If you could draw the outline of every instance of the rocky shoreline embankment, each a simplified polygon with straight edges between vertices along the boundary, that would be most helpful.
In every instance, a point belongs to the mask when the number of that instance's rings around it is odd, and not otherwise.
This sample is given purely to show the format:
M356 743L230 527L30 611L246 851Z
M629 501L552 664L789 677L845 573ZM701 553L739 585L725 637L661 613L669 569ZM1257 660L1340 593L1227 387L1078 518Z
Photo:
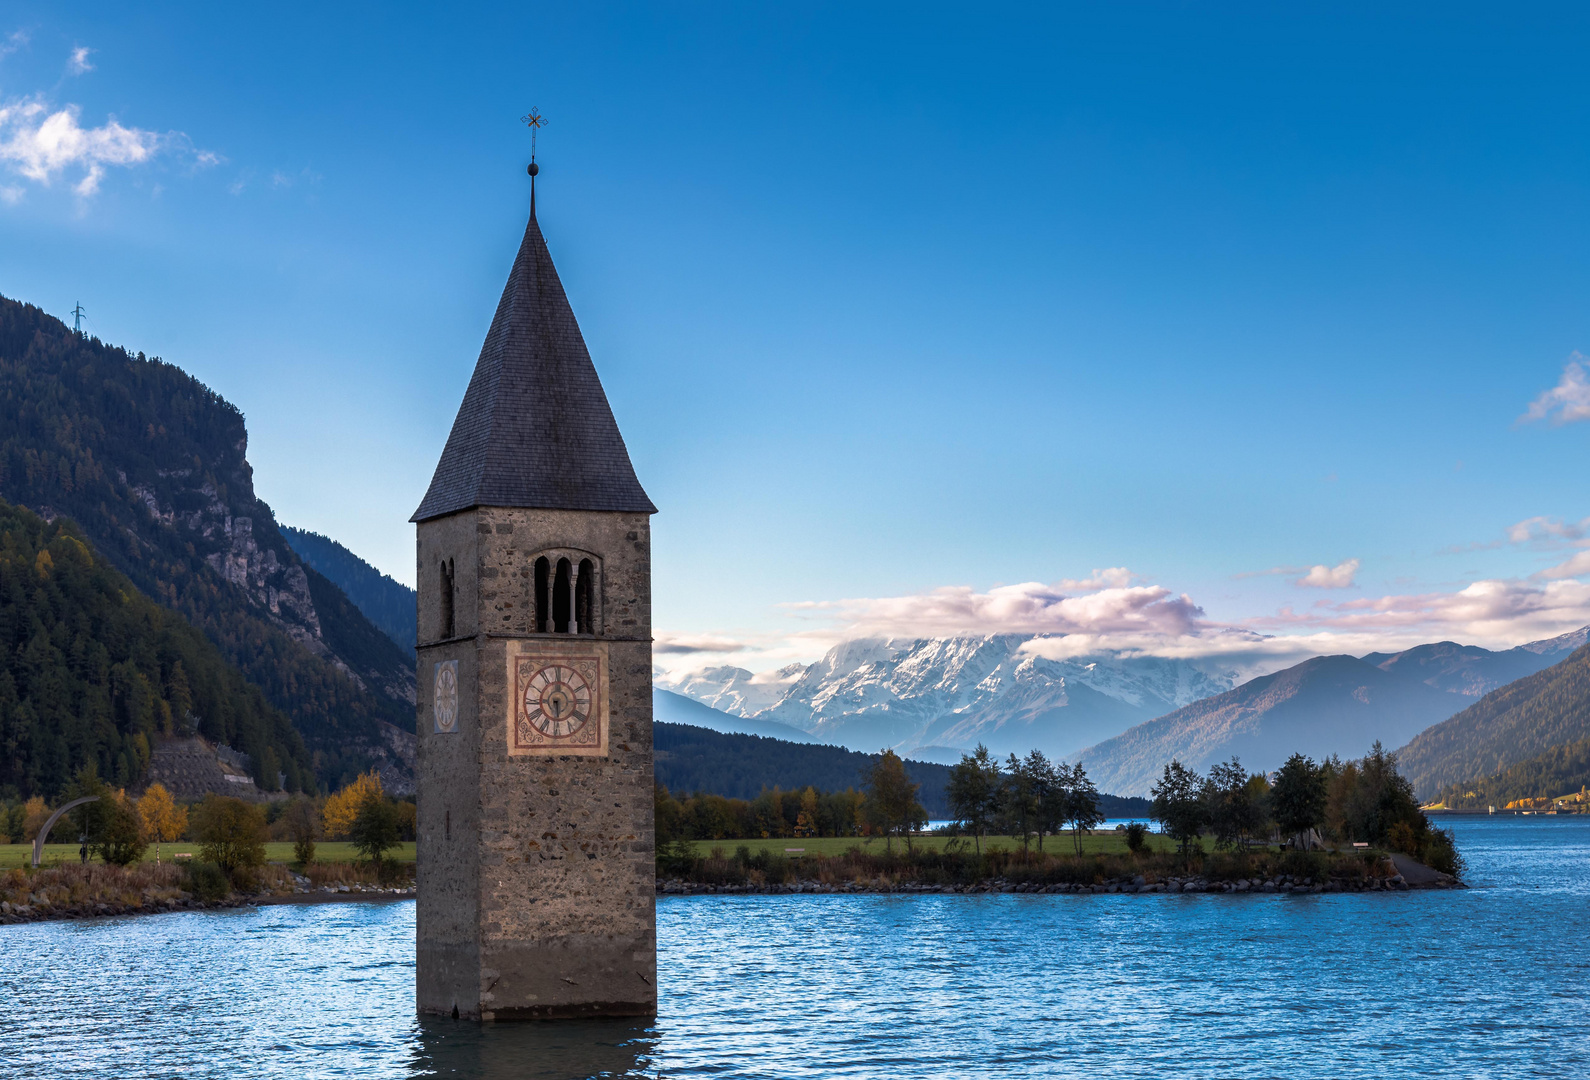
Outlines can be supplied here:
M1445 875L1442 880L1412 885L1400 872L1383 877L1330 879L1320 880L1283 874L1272 877L1217 881L1197 876L1150 881L1143 874L1128 878L1112 878L1089 884L1014 882L999 877L966 884L940 884L880 879L828 883L808 880L779 883L699 883L675 878L657 881L658 896L695 895L858 894L978 894L1007 893L1064 895L1204 893L1223 894L1290 894L1395 892L1464 887Z
M416 895L413 887L389 887L356 884L302 888L289 893L272 892L232 896L217 900L203 900L186 893L170 897L153 896L134 902L84 901L55 903L43 897L31 903L14 904L9 901L0 901L0 925L133 915L145 915L187 911L210 910L271 905L367 900L388 900L411 899Z

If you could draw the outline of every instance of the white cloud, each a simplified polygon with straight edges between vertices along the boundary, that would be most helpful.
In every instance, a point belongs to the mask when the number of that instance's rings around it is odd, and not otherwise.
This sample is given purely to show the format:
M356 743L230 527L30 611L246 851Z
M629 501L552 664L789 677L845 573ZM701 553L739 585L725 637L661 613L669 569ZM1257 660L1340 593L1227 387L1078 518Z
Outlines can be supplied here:
M69 57L67 68L69 75L81 75L93 70L95 66L88 61L88 57L95 50L85 47L77 47L72 50Z
M1285 606L1278 613L1226 622L1211 620L1190 596L1153 584L1119 585L1106 583L1133 580L1126 570L1048 585L1032 582L978 591L961 585L904 596L782 604L788 614L809 624L786 634L739 638L659 634L659 653L683 654L671 666L678 672L708 662L705 653L739 653L736 663L754 669L795 660L810 661L842 641L866 638L901 639L999 634L1031 635L1023 650L1053 660L1101 654L1217 660L1253 677L1319 655L1394 651L1442 639L1500 649L1562 634L1590 624L1590 585L1572 579L1590 572L1590 549L1532 580L1494 579L1473 582L1458 590L1319 601L1301 612ZM1318 570L1341 586L1352 581L1355 559ZM1086 583L1091 592L1063 586Z
M29 35L24 31L18 30L8 35L0 46L0 60L6 56L18 51L29 43Z
M1095 591L1107 588L1122 588L1130 585L1134 576L1125 566L1094 570L1089 578L1081 579L1063 579L1055 584L1055 588L1078 591Z
M845 637L909 637L974 635L993 633L1058 634L1091 633L1145 633L1173 635L1189 632L1203 613L1186 595L1177 596L1165 587L1107 585L1096 577L1087 581L1090 592L1066 588L1066 581L1050 585L1034 582L998 587L980 593L968 586L950 586L904 597L846 599L837 601L785 605L793 611L822 612L843 625Z
M1353 558L1332 567L1321 564L1310 567L1305 575L1293 583L1300 587L1330 589L1351 588L1355 583L1355 575L1360 566L1360 560Z
M1535 516L1516 523L1507 530L1508 540L1513 543L1525 543L1538 540L1577 541L1585 538L1590 527L1590 517L1577 522L1564 522L1560 519L1543 516Z
M1304 628L1351 635L1370 634L1384 641L1452 639L1479 645L1508 645L1553 636L1590 624L1590 586L1568 579L1542 584L1510 579L1479 580L1455 592L1438 592L1355 599L1333 604L1320 604L1301 614L1286 608L1276 616L1244 620L1243 627L1268 632L1296 631Z
M1581 550L1564 562L1540 572L1537 577L1544 579L1552 580L1577 577L1590 575L1590 550Z
M746 643L733 638L711 635L694 635L660 632L655 635L654 652L661 654L676 654L687 655L703 653L723 654L743 651L750 647Z
M85 199L96 193L108 167L128 168L148 163L160 154L182 154L201 167L217 164L220 159L212 153L194 150L188 138L180 132L161 133L125 126L112 117L99 127L82 127L80 106L51 107L38 97L0 104L0 164L14 174L45 187L68 174L79 174L72 190Z
M1277 566L1266 570L1245 572L1233 576L1238 579L1266 576L1288 576L1298 574L1304 575L1293 583L1301 587L1330 588L1346 588L1354 585L1356 572L1362 563L1357 558L1347 560L1333 567L1324 564L1295 566Z
M1556 426L1590 419L1590 360L1576 350L1571 355L1556 386L1540 395L1519 418L1520 423L1548 420Z

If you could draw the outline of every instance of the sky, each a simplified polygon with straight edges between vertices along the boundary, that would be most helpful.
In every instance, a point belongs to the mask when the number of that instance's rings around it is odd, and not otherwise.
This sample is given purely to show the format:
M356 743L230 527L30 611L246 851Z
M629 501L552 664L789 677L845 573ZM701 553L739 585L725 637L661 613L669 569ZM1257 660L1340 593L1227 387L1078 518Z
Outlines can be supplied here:
M759 671L814 657L845 636L1012 632L1047 634L1048 653L1124 650L1262 663L1444 639L1506 647L1590 624L1590 360L1590 98L1581 75L1590 15L1578 6L1193 5L324 5L40 4L0 9L0 293L64 317L80 301L92 335L178 364L244 410L257 489L282 522L330 535L402 582L414 583L412 513L428 483L524 228L529 108L541 109L539 218L642 481L654 500L654 615L660 663L676 669L727 662Z

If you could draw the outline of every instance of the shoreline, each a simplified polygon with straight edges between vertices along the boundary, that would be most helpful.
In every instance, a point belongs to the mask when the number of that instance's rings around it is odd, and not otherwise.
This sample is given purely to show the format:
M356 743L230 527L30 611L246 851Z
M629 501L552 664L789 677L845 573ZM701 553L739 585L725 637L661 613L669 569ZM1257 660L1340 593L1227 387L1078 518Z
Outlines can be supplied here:
M389 902L415 899L415 889L343 888L339 889L323 888L297 891L290 893L235 896L213 901L205 901L194 898L160 900L136 905L89 901L68 905L26 905L0 904L0 926L32 924L42 922L66 921L253 907L358 902Z
M1431 876L1429 880L1412 880L1416 875L1395 874L1384 878L1318 880L1282 875L1267 879L1250 878L1233 881L1213 881L1196 875L1150 882L1140 875L1130 879L1113 878L1090 884L1013 882L1002 878L985 879L971 884L941 884L924 882L852 881L840 884L809 880L784 883L697 883L675 878L658 881L657 896L826 894L831 895L889 894L920 895L972 895L1007 894L1080 895L1208 894L1233 895L1408 892L1468 888L1462 882L1414 863Z

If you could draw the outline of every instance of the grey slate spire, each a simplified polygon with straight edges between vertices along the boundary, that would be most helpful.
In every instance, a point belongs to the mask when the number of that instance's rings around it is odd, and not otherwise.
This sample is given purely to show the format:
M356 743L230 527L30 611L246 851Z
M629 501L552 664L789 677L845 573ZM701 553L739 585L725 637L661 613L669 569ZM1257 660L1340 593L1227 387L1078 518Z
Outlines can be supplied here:
M478 506L653 513L657 510L641 487L532 209L524 238L456 419L425 497L410 521L418 522Z

